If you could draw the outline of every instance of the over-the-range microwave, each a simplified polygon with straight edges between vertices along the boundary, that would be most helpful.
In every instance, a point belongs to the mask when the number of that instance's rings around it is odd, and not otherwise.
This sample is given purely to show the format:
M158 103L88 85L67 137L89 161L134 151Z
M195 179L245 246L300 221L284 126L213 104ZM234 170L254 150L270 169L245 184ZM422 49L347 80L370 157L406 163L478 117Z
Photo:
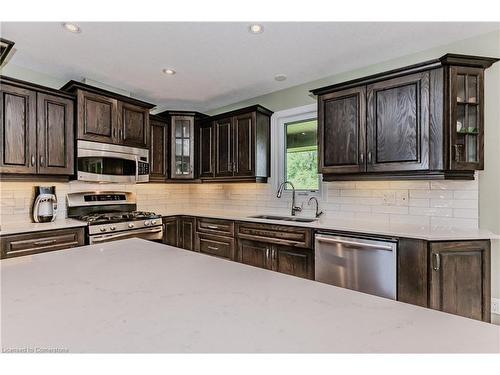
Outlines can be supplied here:
M134 147L79 140L77 142L77 179L83 181L117 183L140 183L149 181L149 150Z

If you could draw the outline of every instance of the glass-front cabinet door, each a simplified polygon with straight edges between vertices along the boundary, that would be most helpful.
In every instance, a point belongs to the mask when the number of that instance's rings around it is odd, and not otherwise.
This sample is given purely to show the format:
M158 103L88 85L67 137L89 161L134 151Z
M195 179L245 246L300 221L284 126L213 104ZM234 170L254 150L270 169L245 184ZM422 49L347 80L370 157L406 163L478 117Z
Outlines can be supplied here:
M450 100L451 148L451 169L470 170L483 169L483 144L484 146L483 111L484 105L482 96L483 90L483 70L479 68L459 67L450 67L450 85L451 93Z
M171 117L172 141L172 154L171 179L194 179L194 116L177 116L175 115Z

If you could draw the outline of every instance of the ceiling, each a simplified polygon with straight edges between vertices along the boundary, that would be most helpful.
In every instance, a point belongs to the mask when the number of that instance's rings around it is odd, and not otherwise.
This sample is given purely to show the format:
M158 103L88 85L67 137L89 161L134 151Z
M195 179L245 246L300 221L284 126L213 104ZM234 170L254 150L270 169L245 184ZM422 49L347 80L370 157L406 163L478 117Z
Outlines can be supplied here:
M255 35L248 32L249 23L127 22L77 22L83 32L76 34L69 33L58 22L26 23L1 23L1 37L15 41L16 51L9 63L66 80L88 78L129 92L135 97L153 102L160 108L189 109L206 111L320 78L435 47L476 35L499 29L499 23L305 23L299 22L263 23L265 32ZM163 68L174 68L178 74L169 76L162 73ZM287 80L279 82L273 79L276 74L287 74Z

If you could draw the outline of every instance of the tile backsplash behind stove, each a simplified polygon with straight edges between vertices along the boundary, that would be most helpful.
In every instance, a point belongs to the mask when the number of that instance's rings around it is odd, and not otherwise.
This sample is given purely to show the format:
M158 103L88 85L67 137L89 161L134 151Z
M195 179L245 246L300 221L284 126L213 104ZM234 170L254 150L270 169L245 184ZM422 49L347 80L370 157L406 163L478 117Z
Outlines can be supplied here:
M189 201L189 191L187 186L177 184L171 185L153 183L143 184L100 184L86 183L78 181L64 182L21 182L1 181L0 186L0 218L3 222L5 220L20 221L29 220L30 211L33 200L33 186L37 185L46 186L56 185L56 193L58 200L58 206L57 213L58 217L66 217L66 194L70 192L91 191L130 191L136 193L138 210L160 212L165 212L169 209L173 209L186 206Z
M325 213L326 218L340 218L413 224L437 228L455 227L470 228L478 228L478 180L472 181L391 181L329 182L323 184L323 194L319 199L320 207ZM273 183L263 184L240 183L224 184L163 184L155 183L130 185L112 184L106 185L85 183L77 181L66 183L11 182L2 181L0 190L1 212L1 220L28 220L33 197L33 185L55 185L59 201L58 210L58 217L66 217L66 208L65 197L68 192L101 190L117 190L136 192L139 210L153 211L161 213L181 209L218 209L238 211L245 214L260 213L289 214L290 198L287 194L280 199L276 198L276 187ZM298 215L305 216L313 215L314 206L307 206L307 197L298 195L298 205L304 203L304 211Z

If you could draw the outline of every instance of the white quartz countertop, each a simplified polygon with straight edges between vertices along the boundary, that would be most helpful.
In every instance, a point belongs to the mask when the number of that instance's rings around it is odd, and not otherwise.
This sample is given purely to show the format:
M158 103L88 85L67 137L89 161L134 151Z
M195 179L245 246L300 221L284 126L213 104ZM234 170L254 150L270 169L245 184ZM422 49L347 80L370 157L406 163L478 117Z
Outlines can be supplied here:
M2 288L1 344L3 352L24 349L50 348L70 352L496 352L500 352L500 327L485 323L257 268L139 239L129 239L120 241L10 259L0 261Z
M176 210L159 213L165 216L185 215L190 216L216 218L230 220L286 225L313 228L314 229L340 231L369 234L385 236L411 238L431 241L450 240L470 240L493 239L500 239L500 235L491 232L483 229L444 228L440 229L433 229L428 227L408 224L392 224L384 221L378 222L348 219L329 219L323 216L319 220L308 223L280 220L259 219L251 217L259 214L254 213L247 213L240 211L218 210L202 210L191 209L187 210ZM289 215L279 213L267 214L270 215L287 216ZM306 216L297 216L301 218Z
M34 223L28 220L22 221L17 220L17 221L11 220L10 221L8 217L2 216L0 225L0 235L4 236L5 235L16 234L49 230L62 229L76 227L83 227L88 225L86 223L78 220L60 218L62 219L57 219L53 222L43 223Z

